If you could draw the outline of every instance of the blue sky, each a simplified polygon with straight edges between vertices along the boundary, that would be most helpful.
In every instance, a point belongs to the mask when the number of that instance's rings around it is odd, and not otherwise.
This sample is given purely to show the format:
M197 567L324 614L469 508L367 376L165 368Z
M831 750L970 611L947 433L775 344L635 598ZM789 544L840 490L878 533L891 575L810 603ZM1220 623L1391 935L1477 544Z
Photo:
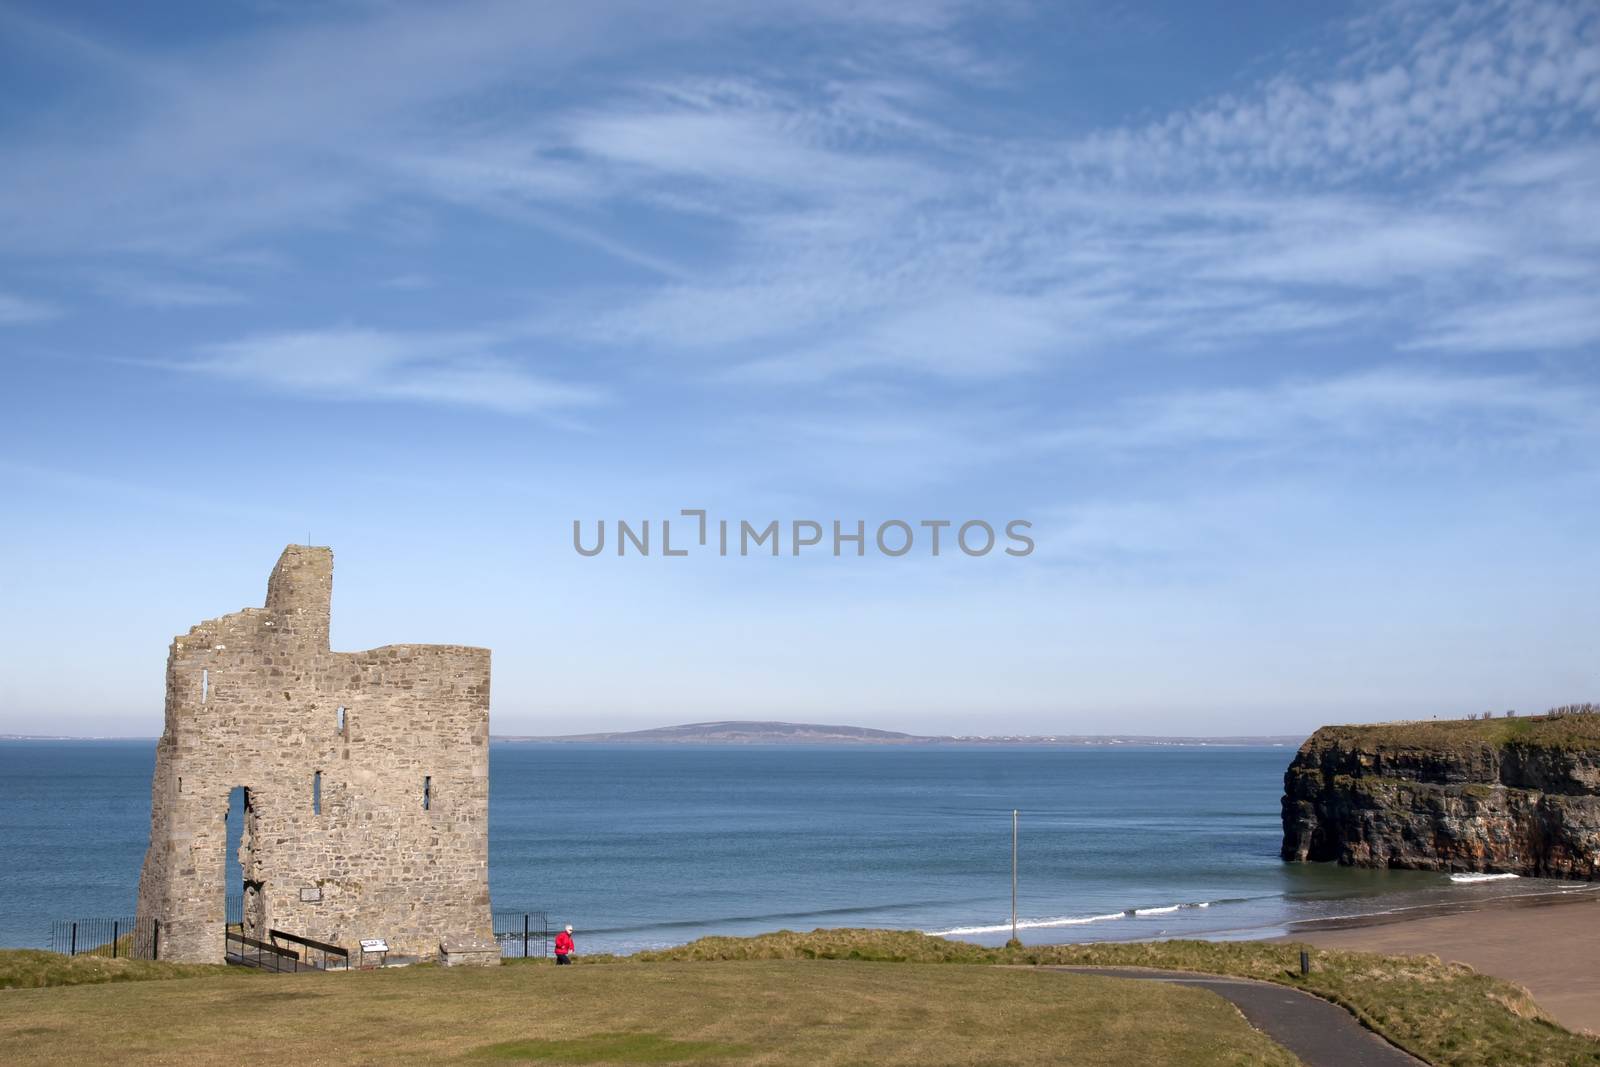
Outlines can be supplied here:
M436 640L493 647L497 732L567 732L730 717L777 717L951 732L1295 732L1329 721L1457 714L1597 698L1600 619L1600 10L1587 3L1125 5L997 3L628 4L5 3L0 4L0 488L8 504L0 535L0 731L157 734L166 644L190 624L259 601L283 544L307 539L336 549L335 647ZM579 558L570 523L667 518L695 506L734 520L1030 519L1038 549L1029 557Z

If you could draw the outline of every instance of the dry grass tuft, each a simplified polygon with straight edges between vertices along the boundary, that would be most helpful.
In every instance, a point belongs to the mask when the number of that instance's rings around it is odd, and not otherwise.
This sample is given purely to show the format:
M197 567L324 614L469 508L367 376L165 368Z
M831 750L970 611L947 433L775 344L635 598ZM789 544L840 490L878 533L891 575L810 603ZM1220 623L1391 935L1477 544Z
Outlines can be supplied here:
M177 964L165 962L91 956L68 957L54 952L21 949L0 951L0 989L36 988L74 985L231 975L236 977L249 976L243 970L222 965Z

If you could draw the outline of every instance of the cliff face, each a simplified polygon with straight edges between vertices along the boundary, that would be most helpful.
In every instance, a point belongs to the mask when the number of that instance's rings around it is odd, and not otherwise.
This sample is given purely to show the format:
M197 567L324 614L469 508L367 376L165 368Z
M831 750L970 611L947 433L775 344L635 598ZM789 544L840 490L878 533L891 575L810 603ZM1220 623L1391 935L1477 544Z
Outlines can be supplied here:
M1285 775L1282 857L1294 861L1336 861L1347 865L1473 872L1501 872L1576 879L1600 877L1600 714L1561 717L1389 724L1363 727L1323 727L1303 745Z

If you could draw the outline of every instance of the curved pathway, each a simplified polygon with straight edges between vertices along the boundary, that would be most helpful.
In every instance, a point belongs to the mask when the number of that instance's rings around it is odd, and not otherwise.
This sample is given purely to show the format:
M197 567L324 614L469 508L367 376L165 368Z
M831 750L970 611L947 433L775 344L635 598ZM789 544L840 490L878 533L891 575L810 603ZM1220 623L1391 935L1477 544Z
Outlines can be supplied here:
M1307 993L1267 982L1189 972L1115 968L1044 966L1039 969L1115 978L1168 982L1207 989L1234 1003L1250 1024L1296 1055L1308 1067L1425 1067L1424 1062L1393 1046L1364 1027L1344 1008Z

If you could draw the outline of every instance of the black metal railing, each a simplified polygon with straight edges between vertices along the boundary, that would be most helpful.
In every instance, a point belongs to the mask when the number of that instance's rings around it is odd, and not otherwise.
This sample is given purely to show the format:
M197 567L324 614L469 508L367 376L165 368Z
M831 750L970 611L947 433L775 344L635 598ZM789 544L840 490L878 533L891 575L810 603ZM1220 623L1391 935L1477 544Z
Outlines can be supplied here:
M494 937L500 946L502 956L513 958L549 956L551 932L547 913L542 911L494 911L493 916Z
M230 963L278 972L296 972L303 969L299 953L272 943L258 940L229 929L225 933L225 959Z
M67 956L90 955L111 957L159 958L161 933L159 920L150 919L140 922L131 917L114 917L55 921L51 923L49 949Z
M306 938L274 929L268 932L269 940L276 945L282 942L299 946L304 950L301 954L301 969L317 969L322 970L349 969L349 952L342 947Z

